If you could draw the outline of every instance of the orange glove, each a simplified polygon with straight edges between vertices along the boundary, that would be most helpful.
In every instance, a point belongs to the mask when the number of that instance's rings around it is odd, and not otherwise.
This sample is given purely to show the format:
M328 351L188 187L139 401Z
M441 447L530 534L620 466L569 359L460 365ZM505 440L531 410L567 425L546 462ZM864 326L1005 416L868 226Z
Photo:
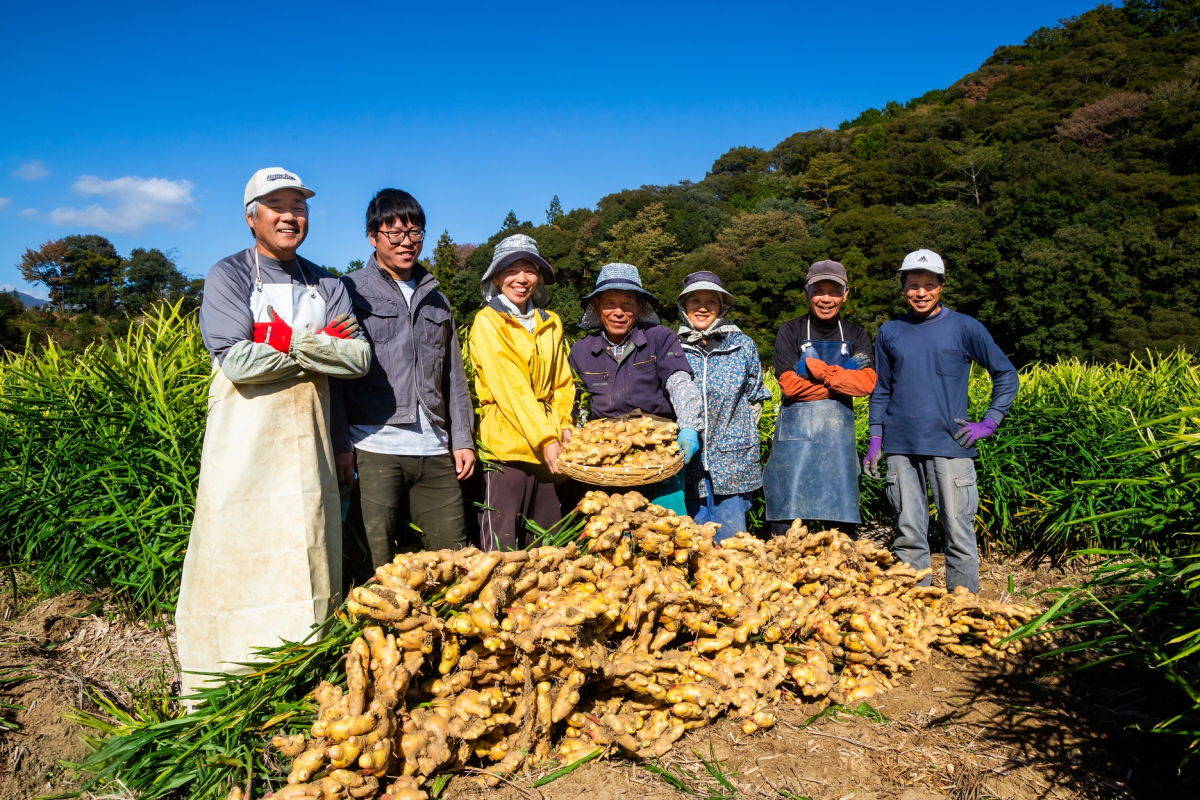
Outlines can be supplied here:
M812 401L830 398L829 390L822 384L813 382L801 377L794 371L789 370L780 375L779 382L784 395L790 400L803 401Z
M813 380L819 383L825 383L827 371L832 368L821 360L811 357L804 359L804 367L811 376Z
M829 390L844 395L852 397L869 396L874 389L877 381L877 375L874 369L849 370L836 366L824 366L824 372L823 383ZM809 362L811 368L812 358Z

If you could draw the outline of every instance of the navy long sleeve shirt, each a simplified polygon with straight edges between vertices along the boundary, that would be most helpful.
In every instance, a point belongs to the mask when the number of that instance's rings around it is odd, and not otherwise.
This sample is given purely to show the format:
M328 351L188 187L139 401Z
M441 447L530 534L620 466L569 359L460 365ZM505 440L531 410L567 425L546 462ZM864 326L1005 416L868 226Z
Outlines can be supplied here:
M940 312L921 321L910 313L882 325L875 341L875 363L878 381L870 400L871 436L882 436L884 453L959 458L977 456L977 449L961 447L953 437L962 427L954 419L968 419L969 380L972 361L989 371L993 381L991 404L984 417L1000 423L1011 407L1019 388L1019 375L980 321L942 306Z

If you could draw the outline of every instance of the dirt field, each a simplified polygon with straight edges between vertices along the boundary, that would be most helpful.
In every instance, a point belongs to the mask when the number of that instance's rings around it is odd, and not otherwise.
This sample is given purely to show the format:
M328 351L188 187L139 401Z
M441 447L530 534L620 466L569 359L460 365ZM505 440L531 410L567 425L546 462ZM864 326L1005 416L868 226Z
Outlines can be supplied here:
M1016 798L1145 798L1196 796L1200 775L1178 771L1185 742L1129 729L1136 723L1150 724L1170 714L1182 697L1154 676L1119 666L1063 676L1051 675L1063 664L1040 661L999 664L983 659L968 662L940 655L871 704L887 721L842 714L823 717L805 727L817 707L783 704L775 730L747 737L730 721L691 732L658 765L670 778L619 758L595 761L548 785L534 789L527 775L495 790L481 790L465 776L451 780L444 797L564 800L584 796L633 800L690 796L720 800L736 798L810 798L814 800L892 800ZM0 589L0 700L22 708L0 710L0 718L20 724L15 731L0 730L0 800L20 800L72 791L77 785L62 764L87 754L81 727L63 716L74 708L96 711L89 694L99 691L124 706L162 696L172 672L165 637L143 624L128 624L99 598L72 593L14 608L6 580ZM999 598L1007 594L1009 573L1015 576L1018 590L1038 587L1063 576L992 564L984 570L984 595ZM16 684L3 681L19 674L31 677Z

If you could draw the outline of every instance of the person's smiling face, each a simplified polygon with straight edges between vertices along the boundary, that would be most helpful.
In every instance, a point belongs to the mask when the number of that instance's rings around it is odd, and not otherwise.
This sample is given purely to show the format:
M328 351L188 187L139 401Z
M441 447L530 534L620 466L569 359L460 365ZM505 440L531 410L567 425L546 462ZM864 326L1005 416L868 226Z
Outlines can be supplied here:
M697 331L707 330L716 320L720 316L721 302L720 295L714 290L699 290L689 293L684 300L684 309L689 321Z
M924 270L915 270L905 274L903 284L903 290L905 297L913 312L917 317L924 318L936 313L939 305L943 286L943 281L940 275Z
M415 222L405 219L395 219L381 226L379 230L368 234L369 241L375 249L376 262L396 279L406 280L410 278L412 268L417 262L422 252L424 231Z
M277 260L291 260L308 234L308 208L306 199L300 191L292 188L283 188L258 198L257 217L247 216L247 222L253 231L261 252Z
M537 287L540 279L540 272L536 266L527 260L521 260L505 268L496 276L495 280L504 296L523 313L528 312L527 304Z
M617 343L621 342L630 331L640 316L641 300L636 292L624 290L605 290L594 301L604 329L611 340Z
M819 280L809 285L806 290L809 298L810 311L818 320L827 322L832 320L838 316L846 301L846 288L838 282L831 280Z

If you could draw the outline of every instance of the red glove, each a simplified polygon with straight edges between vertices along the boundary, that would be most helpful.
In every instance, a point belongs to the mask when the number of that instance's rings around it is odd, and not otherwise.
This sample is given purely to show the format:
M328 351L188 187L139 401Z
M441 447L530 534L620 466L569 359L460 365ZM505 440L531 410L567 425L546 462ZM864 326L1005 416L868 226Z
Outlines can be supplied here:
M335 338L344 339L352 338L359 329L359 325L356 318L347 313L338 316L325 328L318 332Z
M277 316L272 307L268 305L267 312L272 321L265 323L254 323L254 342L259 343L266 343L278 351L285 354L290 353L290 346L293 332L291 327Z

